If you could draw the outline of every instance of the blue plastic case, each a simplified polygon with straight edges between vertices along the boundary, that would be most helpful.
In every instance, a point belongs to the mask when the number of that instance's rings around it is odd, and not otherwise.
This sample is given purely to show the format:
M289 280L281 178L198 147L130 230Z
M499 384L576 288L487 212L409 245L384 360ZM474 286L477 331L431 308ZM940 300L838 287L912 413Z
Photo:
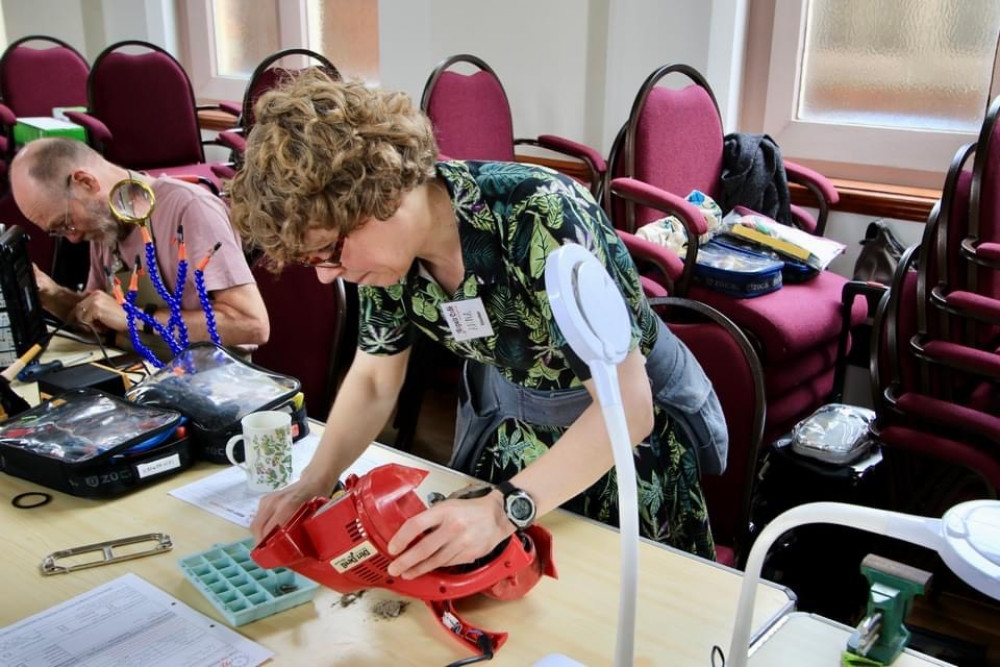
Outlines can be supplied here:
M726 244L717 239L713 240L699 247L696 265L693 276L694 282L716 291L738 298L746 298L760 296L782 288L782 270L784 263L761 254Z
M263 569L250 559L250 552L253 547L252 537L242 541L217 545L211 549L182 558L179 563L184 574L226 619L231 626L237 627L310 601L314 596L318 587L317 583L287 568Z

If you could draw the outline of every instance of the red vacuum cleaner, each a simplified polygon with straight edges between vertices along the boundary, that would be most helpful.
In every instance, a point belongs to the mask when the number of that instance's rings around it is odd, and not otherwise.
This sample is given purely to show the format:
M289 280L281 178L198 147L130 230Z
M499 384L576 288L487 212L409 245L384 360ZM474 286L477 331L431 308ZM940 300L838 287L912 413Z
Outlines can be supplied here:
M552 542L550 533L539 526L532 526L511 536L485 557L471 564L438 569L411 580L397 579L387 573L393 559L388 552L388 542L407 519L425 510L426 506L414 490L427 475L428 471L390 463L376 468L362 476L349 475L342 491L329 498L316 498L306 503L284 524L274 528L251 553L252 559L264 568L287 567L323 585L345 594L377 586L424 601L442 626L461 642L488 658L504 644L508 634L485 631L468 624L455 611L451 601L480 593L501 600L517 599L524 595L545 575L555 578L556 573L551 554Z

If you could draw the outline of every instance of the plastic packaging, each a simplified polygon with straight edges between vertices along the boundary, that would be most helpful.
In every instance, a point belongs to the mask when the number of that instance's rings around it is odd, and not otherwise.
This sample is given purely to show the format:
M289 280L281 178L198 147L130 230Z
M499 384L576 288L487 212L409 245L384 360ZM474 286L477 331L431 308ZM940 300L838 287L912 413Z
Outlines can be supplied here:
M833 464L844 464L852 462L866 453L872 445L868 427L875 417L875 413L869 409L857 406L833 403L821 407L808 417L799 422L792 430L792 449L798 454Z

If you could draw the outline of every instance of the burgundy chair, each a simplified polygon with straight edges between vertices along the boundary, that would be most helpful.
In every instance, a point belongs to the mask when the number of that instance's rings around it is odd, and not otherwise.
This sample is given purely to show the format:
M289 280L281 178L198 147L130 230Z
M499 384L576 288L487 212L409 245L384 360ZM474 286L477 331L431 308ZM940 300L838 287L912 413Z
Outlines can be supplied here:
M750 542L750 503L759 460L764 425L765 409L763 370L758 357L747 338L732 321L711 307L695 301L668 297L650 299L650 304L671 329L691 350L713 383L725 416L729 437L729 447L726 470L722 475L702 476L701 483L704 491L717 552L716 560L728 566L741 567L749 550Z
M85 58L69 44L53 37L32 34L12 42L0 57L0 122L4 127L4 135L0 140L0 151L10 159L15 149L12 132L18 117L52 116L54 107L85 106L87 102L86 87L89 66ZM7 165L6 160L0 167L5 174Z
M625 236L641 225L668 214L676 215L688 230L687 254L683 258L655 245L633 237L626 240L632 249L641 245L643 257L660 256L654 272L644 272L648 291L657 289L673 296L690 298L711 305L739 325L755 345L765 371L767 403L764 442L772 442L825 402L832 391L838 356L838 338L842 328L842 290L847 280L826 270L803 284L785 284L782 289L756 298L736 299L691 283L700 234L706 231L705 221L696 208L684 199L695 188L718 200L724 137L718 107L707 83L697 71L687 65L670 65L655 70L639 90L628 121L613 149L606 178L605 204L614 224ZM835 189L824 177L808 169L785 161L789 180L801 182L820 197L820 218L813 220L805 210L793 206L792 214L798 225L810 231L823 231L827 206L839 200ZM666 75L674 73L686 75L694 83L678 90L656 86ZM860 298L852 304L849 321L852 328L866 317L865 302Z
M924 381L929 375L922 370L925 365L948 366L953 373L965 373L976 380L964 384L970 387L969 393L990 392L997 398L1000 379L1000 350L989 352L943 342L937 350L926 351L929 343L914 344L923 337L918 330L918 274L914 267L918 257L930 255L914 246L903 255L889 291L884 295L876 313L872 343L871 377L877 417L871 429L876 438L886 446L886 456L896 470L912 467L913 459L925 461L915 477L911 472L902 484L897 500L908 511L937 512L963 498L948 497L958 489L954 483L955 469L964 469L982 482L976 494L994 498L1000 488L1000 417L996 404L980 410L962 395L950 400L934 394L934 387ZM925 235L925 243L935 232L930 228ZM939 205L932 214L932 219L939 213ZM968 493L967 485L960 492Z
M220 179L232 179L240 165L245 146L245 139L255 123L254 108L260 96L302 70L298 68L291 69L278 64L284 59L296 56L316 62L312 66L318 68L333 80L341 80L341 74L331 61L321 54L305 48L289 48L271 54L256 67L248 82L241 105L237 106L227 102L220 102L220 108L239 118L237 128L219 133L218 142L232 151L233 159L231 164L213 166L213 170Z
M576 142L553 135L542 135L534 139L515 139L509 102L503 87L495 72L480 58L467 54L460 54L445 59L436 66L425 85L421 100L421 108L431 120L440 153L444 157L458 159L500 161L516 161L515 145L529 145L539 147L577 159L585 165L591 190L597 196L602 183L605 161L597 151ZM461 64L475 68L475 72L467 75L451 69Z
M344 360L341 348L347 315L345 288L343 282L339 279L332 284L319 283L313 269L291 265L285 267L280 274L273 274L262 261L255 262L252 271L269 314L270 334L268 342L258 348L253 354L254 363L274 371L294 376L300 380L309 416L324 421L328 415Z
M151 43L130 40L116 43L106 48L95 60L87 82L89 104L87 114L68 112L66 116L87 128L90 143L110 161L127 168L145 171L154 176L165 174L195 174L217 180L206 161L197 114L199 109L220 108L216 105L197 105L188 76L178 61L165 50Z
M938 236L934 240L936 261L941 267L938 273L920 287L925 290L930 286L929 304L937 313L946 338L977 348L990 350L1000 346L1000 179L1000 97L996 97L987 113L976 144L964 146L958 152L949 170L942 196ZM971 173L961 169L975 153Z

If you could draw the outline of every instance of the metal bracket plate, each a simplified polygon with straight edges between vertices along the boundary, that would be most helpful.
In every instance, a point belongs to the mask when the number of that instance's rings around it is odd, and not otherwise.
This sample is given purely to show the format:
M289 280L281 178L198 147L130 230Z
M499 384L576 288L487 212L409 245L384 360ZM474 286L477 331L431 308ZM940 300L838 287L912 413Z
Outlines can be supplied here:
M170 536L163 533L149 533L56 551L44 557L40 565L42 575L60 574L124 561L147 556L171 550L173 546ZM63 565L58 564L59 560L84 555L90 553L99 553L101 557ZM145 541L153 544L147 549L116 554L115 548L144 543Z

